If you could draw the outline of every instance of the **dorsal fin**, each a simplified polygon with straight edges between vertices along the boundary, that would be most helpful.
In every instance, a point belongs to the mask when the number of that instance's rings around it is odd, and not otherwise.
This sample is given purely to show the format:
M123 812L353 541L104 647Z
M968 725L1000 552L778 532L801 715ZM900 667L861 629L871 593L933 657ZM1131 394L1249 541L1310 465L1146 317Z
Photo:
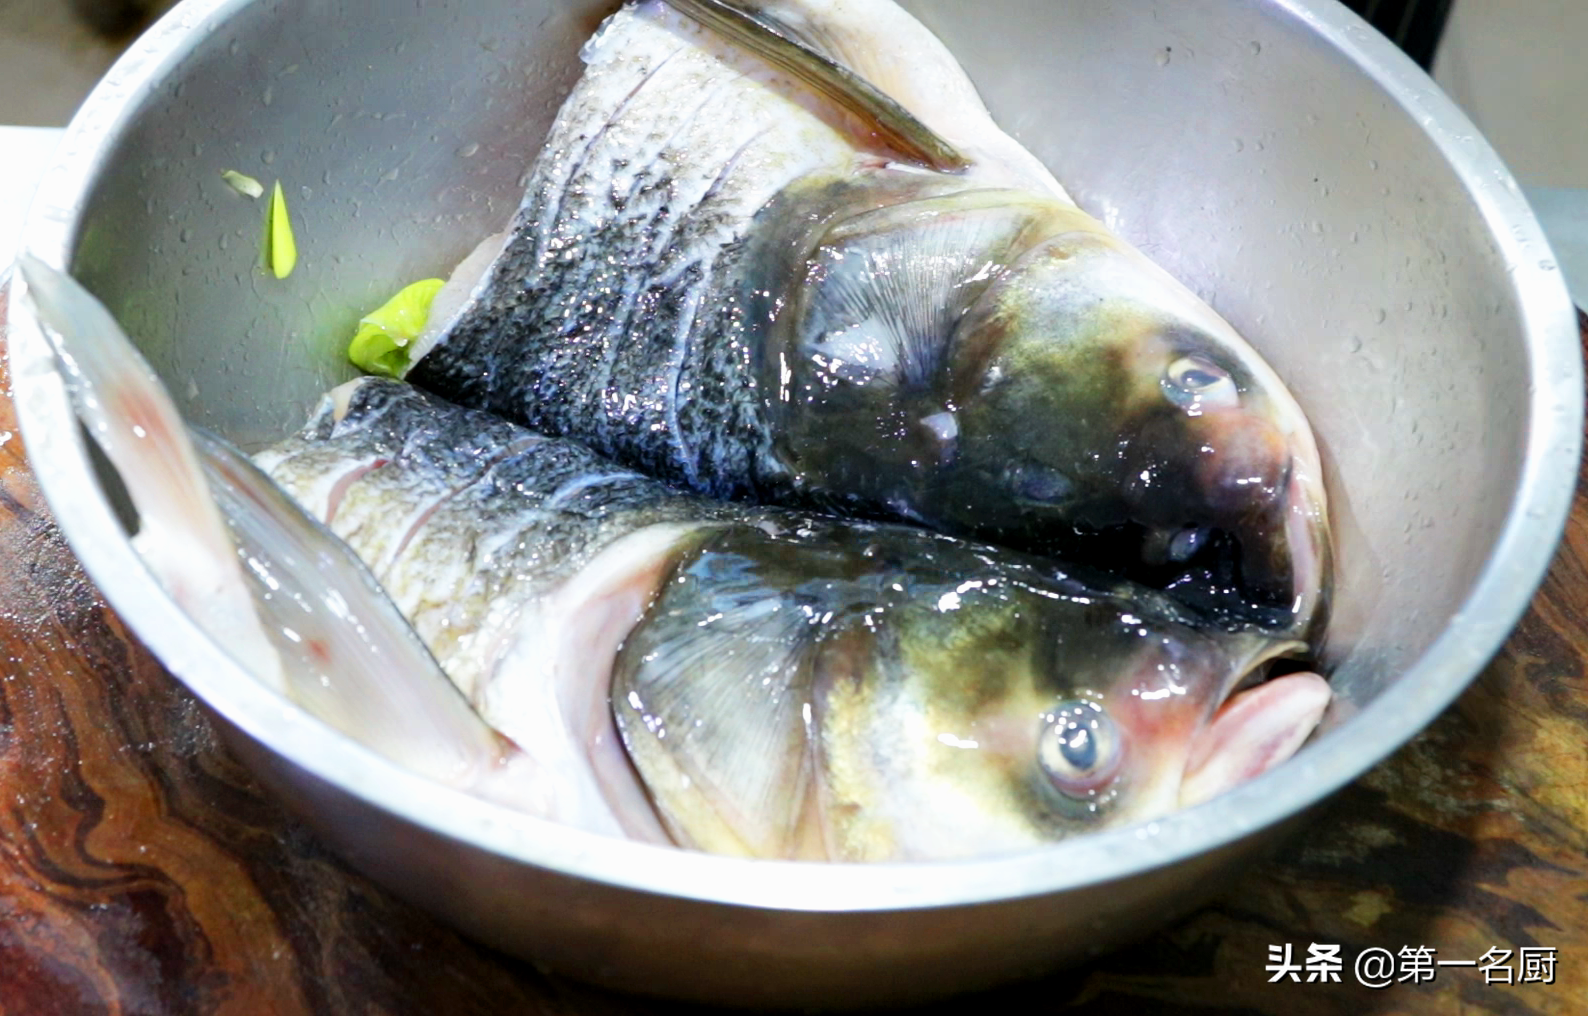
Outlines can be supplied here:
M960 172L971 164L969 159L895 100L858 75L797 37L796 32L762 12L753 12L727 0L665 0L671 7L731 42L791 74L822 95L861 118L892 151L927 168L943 172Z

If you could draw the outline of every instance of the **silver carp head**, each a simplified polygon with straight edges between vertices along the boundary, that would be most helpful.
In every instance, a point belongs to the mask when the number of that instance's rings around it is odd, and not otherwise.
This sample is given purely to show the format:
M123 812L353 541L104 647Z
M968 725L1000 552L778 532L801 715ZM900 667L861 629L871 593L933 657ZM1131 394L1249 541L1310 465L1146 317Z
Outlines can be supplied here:
M1301 409L1270 367L1220 316L1160 268L1078 208L1029 193L997 189L951 191L922 174L882 170L866 181L830 185L771 211L783 223L806 222L803 243L769 249L762 268L789 281L764 285L760 305L774 324L762 375L794 487L819 497L840 490L851 504L897 513L948 531L1094 563L1276 629L1306 633L1327 593L1329 543L1318 450ZM851 211L809 214L814 205Z
M894 861L969 857L1026 849L1091 830L1148 819L1206 798L1290 755L1316 724L1330 693L1316 674L1287 675L1231 697L1232 689L1266 662L1298 647L1260 634L1205 631L1187 624L1163 597L1143 590L1096 588L1000 552L895 527L877 527L857 541L856 527L816 523L796 529L735 527L714 532L683 558L621 650L613 670L612 701L624 743L670 832L680 844L731 855L859 861ZM1261 694L1259 708L1238 708L1246 696Z
M1228 616L1311 638L1321 629L1330 561L1318 457L1305 419L1272 370L1209 306L1079 208L1039 160L999 127L945 44L891 0L645 0L617 12L583 49L586 71L562 107L509 230L487 241L438 296L434 328L414 345L412 381L459 403L492 410L545 433L578 438L608 457L708 496L907 521L1093 564Z

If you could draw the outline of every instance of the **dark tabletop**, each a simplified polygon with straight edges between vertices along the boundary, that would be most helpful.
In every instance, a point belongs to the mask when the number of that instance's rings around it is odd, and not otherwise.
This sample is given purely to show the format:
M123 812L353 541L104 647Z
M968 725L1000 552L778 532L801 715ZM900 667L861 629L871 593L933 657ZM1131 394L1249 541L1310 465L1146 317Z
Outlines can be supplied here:
M27 467L4 375L0 374L0 970L0 1013L11 1014L663 1014L694 1008L607 995L552 976L469 941L350 870L260 787L220 743L197 702L141 646L89 583L54 526ZM1268 863L1251 871L1219 901L1140 944L1049 980L928 1007L922 1013L1001 1012L1326 1014L1407 1013L1588 1013L1588 486L1580 486L1563 546L1533 606L1493 664L1430 729L1336 797ZM1402 980L1376 991L1357 982L1356 959L1372 949L1388 950ZM1310 946L1340 946L1340 982L1307 982ZM1300 979L1269 982L1288 945ZM1492 969L1435 963L1483 960ZM1540 982L1553 959L1553 984Z

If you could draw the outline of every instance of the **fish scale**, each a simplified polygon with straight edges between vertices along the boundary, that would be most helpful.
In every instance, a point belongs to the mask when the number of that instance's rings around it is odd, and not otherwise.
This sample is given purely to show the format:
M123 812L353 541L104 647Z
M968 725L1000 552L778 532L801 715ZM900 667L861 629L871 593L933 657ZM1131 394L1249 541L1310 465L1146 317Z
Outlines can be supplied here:
M571 96L536 165L511 238L472 310L448 330L445 355L423 358L409 378L456 401L502 412L544 433L576 436L597 451L713 496L736 497L754 493L757 476L779 473L756 385L738 283L745 251L739 242L756 212L790 183L817 170L846 171L856 158L853 149L815 116L787 117L787 104L768 89L746 89L745 80L775 76L752 60L712 41L702 29L657 3L620 12L585 50L592 68ZM678 103L676 95L706 98Z

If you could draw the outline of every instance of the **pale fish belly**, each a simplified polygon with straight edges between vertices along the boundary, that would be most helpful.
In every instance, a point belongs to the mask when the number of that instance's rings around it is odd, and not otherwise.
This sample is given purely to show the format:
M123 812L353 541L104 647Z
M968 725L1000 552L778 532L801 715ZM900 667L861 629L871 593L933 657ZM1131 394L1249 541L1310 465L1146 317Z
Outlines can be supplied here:
M538 162L505 248L429 356L423 355L409 379L462 404L495 410L546 434L575 436L597 451L694 489L721 495L747 494L750 477L770 456L735 277L743 240L757 212L794 181L817 175L845 175L864 158L822 117L787 97L801 95L764 64L729 47L661 3L643 3L617 13L585 47L588 69L568 99Z

